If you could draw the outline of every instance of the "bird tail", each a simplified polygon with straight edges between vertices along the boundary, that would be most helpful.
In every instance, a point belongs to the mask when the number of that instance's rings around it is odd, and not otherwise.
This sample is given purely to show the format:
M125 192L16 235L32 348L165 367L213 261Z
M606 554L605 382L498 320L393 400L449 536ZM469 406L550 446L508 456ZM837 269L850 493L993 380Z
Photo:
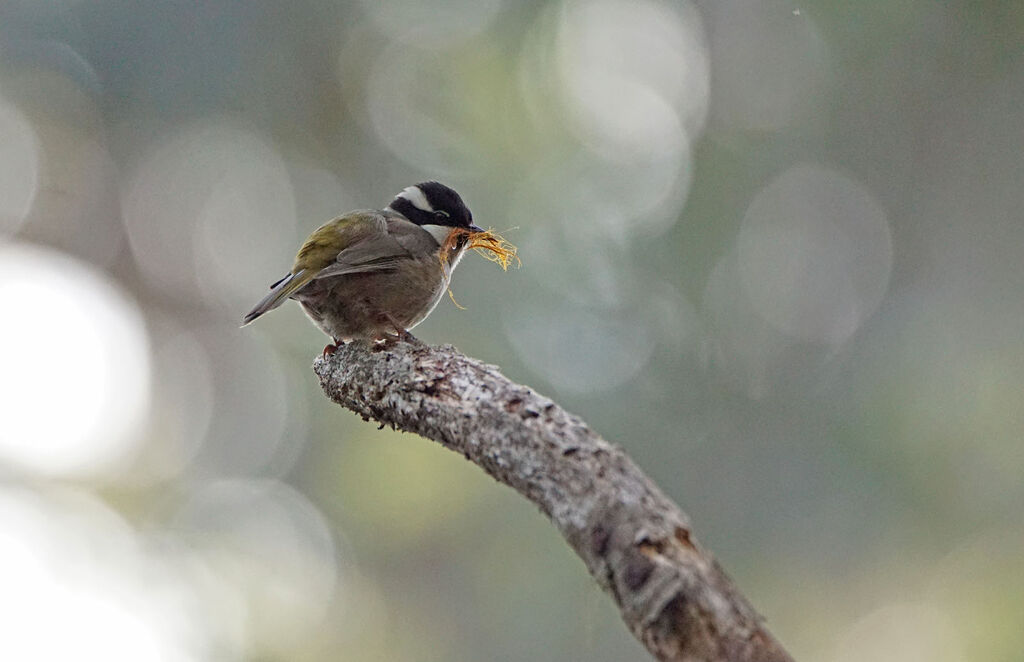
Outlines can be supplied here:
M243 319L243 328L265 313L278 307L290 296L313 279L315 273L303 269L297 272L291 273L272 285L270 291Z

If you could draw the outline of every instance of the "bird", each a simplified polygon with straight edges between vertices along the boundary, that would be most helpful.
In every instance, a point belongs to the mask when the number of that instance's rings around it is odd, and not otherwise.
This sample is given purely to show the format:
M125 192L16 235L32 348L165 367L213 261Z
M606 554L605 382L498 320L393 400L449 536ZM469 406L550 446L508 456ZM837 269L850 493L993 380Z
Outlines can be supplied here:
M457 192L434 180L404 188L383 210L354 210L322 225L309 236L299 250L291 270L272 285L270 291L243 319L243 327L290 299L296 299L312 322L334 341L324 348L324 355L332 354L341 344L354 340L387 340L393 337L413 341L417 340L408 332L432 312L449 286L452 273L465 252L471 235L484 230L473 223L472 214Z

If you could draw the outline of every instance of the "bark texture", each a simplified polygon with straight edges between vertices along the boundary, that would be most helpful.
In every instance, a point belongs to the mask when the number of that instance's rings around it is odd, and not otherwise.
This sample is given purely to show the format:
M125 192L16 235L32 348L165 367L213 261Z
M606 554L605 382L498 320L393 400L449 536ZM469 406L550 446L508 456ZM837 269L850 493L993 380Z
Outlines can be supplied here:
M627 626L657 660L669 661L791 661L790 656L763 626L761 618L692 534L689 518L616 446L604 440L579 419L536 391L508 380L495 367L464 356L451 346L432 347L416 343L396 342L380 348L354 342L340 348L333 356L315 361L314 368L327 396L366 419L430 438L459 453L539 506L584 562L593 577L615 601Z

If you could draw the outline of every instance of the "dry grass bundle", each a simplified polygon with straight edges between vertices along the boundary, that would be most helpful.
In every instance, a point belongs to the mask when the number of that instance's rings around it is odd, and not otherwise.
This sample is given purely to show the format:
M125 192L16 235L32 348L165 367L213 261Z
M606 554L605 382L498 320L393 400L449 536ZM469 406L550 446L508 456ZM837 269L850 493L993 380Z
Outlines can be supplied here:
M440 252L440 259L442 263L446 262L460 240L466 237L467 247L473 249L487 260L497 263L506 271L513 260L518 268L521 264L521 260L517 254L517 247L507 241L500 235L489 230L476 232L461 228L455 228L448 236ZM456 307L462 310L466 309L456 301L450 286L448 292L450 298Z
M459 240L465 237L467 242L467 247L473 249L486 259L499 264L505 271L514 261L517 266L521 266L521 261L517 254L517 248L500 235L489 230L477 232L461 228L455 228L448 236L440 253L441 260L446 261Z

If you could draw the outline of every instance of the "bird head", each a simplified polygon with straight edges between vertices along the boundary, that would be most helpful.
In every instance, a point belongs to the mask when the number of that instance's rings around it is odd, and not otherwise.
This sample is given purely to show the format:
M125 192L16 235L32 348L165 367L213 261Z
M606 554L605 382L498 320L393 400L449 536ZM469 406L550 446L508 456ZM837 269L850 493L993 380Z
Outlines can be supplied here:
M403 189L389 205L390 209L401 214L411 221L429 231L433 225L443 229L459 228L479 232L483 230L473 223L472 214L458 193L452 189L435 181L428 181Z

